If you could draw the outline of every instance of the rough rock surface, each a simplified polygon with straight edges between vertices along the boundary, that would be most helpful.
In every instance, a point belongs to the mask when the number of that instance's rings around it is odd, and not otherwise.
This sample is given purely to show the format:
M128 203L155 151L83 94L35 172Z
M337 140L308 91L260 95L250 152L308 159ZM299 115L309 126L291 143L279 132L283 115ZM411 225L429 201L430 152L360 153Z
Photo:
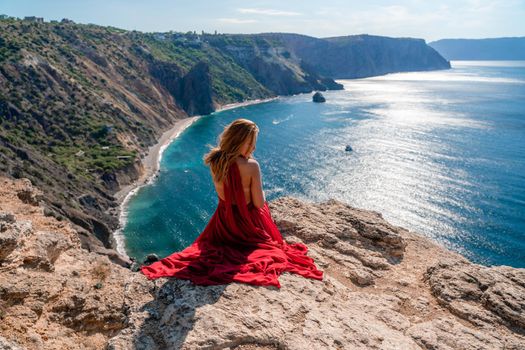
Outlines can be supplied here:
M252 286L235 283L224 286L202 287L194 286L188 281L165 278L147 282L140 274L128 286L127 294L144 296L149 290L151 297L145 304L143 297L131 307L130 327L109 341L109 349L409 349L520 349L525 348L523 302L525 291L523 270L503 267L488 268L473 264L420 236L389 224L378 213L356 209L333 200L318 204L306 203L287 197L271 202L272 215L286 240L306 242L310 254L325 272L324 281L309 280L286 272L280 277L282 288ZM478 299L468 297L474 288L463 283L464 273L484 278L489 288L479 287ZM461 312L454 312L450 304L465 304Z
M525 270L506 267L486 267L474 264L423 237L387 223L378 213L356 209L334 200L315 204L288 197L281 198L270 203L272 214L286 241L307 243L311 255L325 274L324 281L311 280L286 272L280 277L281 288L253 286L239 283L208 287L194 286L190 281L165 278L149 281L142 275L110 262L109 258L82 249L78 237L68 224L43 215L40 207L22 202L4 179L0 191L0 242L2 254L0 261L0 349L328 349L525 349Z
M128 324L128 312L125 300L124 287L134 274L130 270L111 262L107 256L89 252L81 247L79 235L70 223L58 220L54 217L44 215L45 209L32 200L41 193L37 189L29 186L27 180L12 180L0 177L0 349L103 349L108 339L114 336Z

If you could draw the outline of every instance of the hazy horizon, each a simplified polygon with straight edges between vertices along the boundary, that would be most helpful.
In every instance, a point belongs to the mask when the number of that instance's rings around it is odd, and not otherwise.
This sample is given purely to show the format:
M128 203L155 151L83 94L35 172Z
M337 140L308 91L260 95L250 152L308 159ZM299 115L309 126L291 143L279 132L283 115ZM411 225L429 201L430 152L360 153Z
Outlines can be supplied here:
M207 3L201 0L181 1L155 0L148 4L135 0L90 0L80 3L72 3L65 0L42 1L32 0L4 0L0 6L0 13L15 17L35 16L42 17L47 21L67 18L79 23L114 27L145 32L184 32L191 31L212 33L245 34L276 32L296 33L320 38L363 34L383 36L421 38L429 42L441 39L481 39L525 36L525 25L520 19L525 17L525 1L482 1L478 0L444 1L437 4L430 4L417 0L400 1L394 5L387 1L374 1L372 5L338 0L327 1L321 4L309 0L301 1L292 0L286 3L271 0L246 3L239 0L227 0L220 3Z

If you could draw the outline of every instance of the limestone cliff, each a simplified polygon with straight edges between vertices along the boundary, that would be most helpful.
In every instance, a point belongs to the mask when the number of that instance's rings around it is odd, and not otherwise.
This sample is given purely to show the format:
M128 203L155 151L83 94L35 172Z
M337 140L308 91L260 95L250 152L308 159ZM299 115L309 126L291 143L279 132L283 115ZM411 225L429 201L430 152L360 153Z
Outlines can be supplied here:
M141 274L112 263L107 257L83 249L76 230L67 222L48 216L39 204L41 192L24 181L0 178L0 349L310 349L523 349L525 345L525 270L502 266L486 267L472 263L417 234L389 224L378 213L357 209L334 200L321 203L306 203L290 197L281 198L269 203L273 218L287 241L307 243L309 254L325 272L324 281L310 280L286 272L280 277L281 289L236 283L208 287L194 286L189 281L166 278L150 281Z
M262 34L268 38L282 41L295 55L303 60L305 64L314 67L319 74L335 78L343 79L360 78L399 72L437 70L450 68L450 63L422 39L410 38L395 38L367 35L356 35L326 38L315 38L298 34L278 33Z
M337 83L330 78L319 74L317 70L305 64L304 60L291 52L284 41L267 38L264 34L260 35L239 34L229 35L206 35L205 39L214 47L231 57L239 65L247 71L260 83L278 95L287 95L310 92L314 90L336 90L344 89L342 85Z

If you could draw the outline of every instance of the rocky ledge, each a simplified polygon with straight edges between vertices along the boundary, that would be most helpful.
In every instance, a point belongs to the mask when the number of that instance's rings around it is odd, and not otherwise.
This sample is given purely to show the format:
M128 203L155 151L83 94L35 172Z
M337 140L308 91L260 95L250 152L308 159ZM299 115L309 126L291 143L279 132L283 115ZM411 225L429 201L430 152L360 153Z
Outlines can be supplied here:
M378 213L356 209L335 200L314 204L286 196L270 203L273 218L287 241L307 243L309 254L326 273L323 281L307 279L286 272L280 277L281 289L234 283L228 285L207 287L195 286L189 281L166 278L150 281L142 275L112 262L107 255L85 250L73 225L45 215L34 194L23 182L0 178L0 349L309 349L525 349L525 270L508 267L486 267L475 264L419 235L389 224Z

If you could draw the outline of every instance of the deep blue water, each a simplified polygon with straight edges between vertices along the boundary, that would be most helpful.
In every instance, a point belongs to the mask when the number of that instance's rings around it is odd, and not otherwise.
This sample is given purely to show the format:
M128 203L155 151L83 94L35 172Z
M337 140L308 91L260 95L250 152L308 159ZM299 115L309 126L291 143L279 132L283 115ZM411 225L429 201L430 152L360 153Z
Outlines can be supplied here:
M167 148L163 156L159 176L153 184L142 188L129 202L127 223L124 228L126 253L139 259L151 252L164 256L188 246L202 231L216 207L218 201L208 168L204 166L202 158L224 127L234 119L242 117L255 121L260 129L255 155L261 166L265 191L268 201L287 194L316 202L334 198L358 207L379 211L389 221L427 236L481 264L525 267L525 62L458 62L450 70L418 73L403 73L365 79L343 81L346 90L325 92L326 104L312 104L310 94L279 98L270 102L224 111L200 118ZM353 152L345 152L345 145L351 145Z

